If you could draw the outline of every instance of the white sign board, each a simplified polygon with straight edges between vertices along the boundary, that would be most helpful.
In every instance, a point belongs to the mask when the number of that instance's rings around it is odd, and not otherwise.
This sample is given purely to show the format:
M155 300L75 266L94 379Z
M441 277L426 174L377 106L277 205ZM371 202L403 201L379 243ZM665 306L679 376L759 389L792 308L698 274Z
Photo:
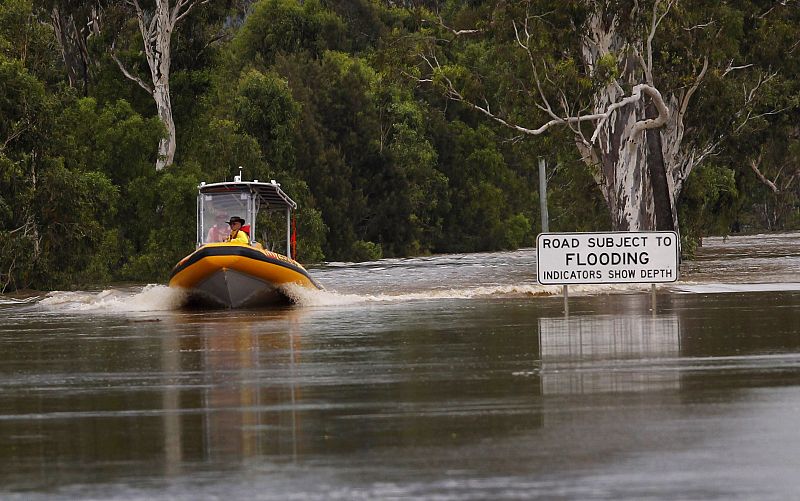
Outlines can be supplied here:
M675 282L678 277L678 238L676 232L660 231L656 232L607 232L585 233L540 233L537 239L537 280L544 285L633 283L656 283Z

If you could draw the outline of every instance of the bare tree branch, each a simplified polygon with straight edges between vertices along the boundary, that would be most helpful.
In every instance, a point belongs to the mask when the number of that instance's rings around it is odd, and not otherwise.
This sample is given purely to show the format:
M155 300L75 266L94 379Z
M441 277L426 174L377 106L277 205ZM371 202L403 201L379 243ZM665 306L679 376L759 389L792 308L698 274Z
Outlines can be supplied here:
M759 168L762 161L763 153L759 153L758 159L751 159L749 163L750 166L753 171L758 179L770 189L773 193L778 194L780 190L778 188L773 182L766 178Z
M639 121L634 125L634 132L660 127L666 122L669 116L669 112L659 91L655 88L646 84L635 85L631 95L609 106L605 112L586 115L558 117L552 119L535 129L522 126L508 121L492 112L487 105L481 106L465 98L447 77L442 78L447 83L446 94L451 100L462 102L469 107L484 114L493 120L507 127L527 135L540 135L555 125L566 125L594 121L600 121L590 142L594 142L598 136L600 126L618 109L642 99L642 94L646 94L652 98L659 112L658 117Z
M721 76L723 78L733 71L749 68L753 66L754 66L753 63L737 66L733 66L733 60L731 60L728 64L727 68L724 71Z
M4 151L10 143L19 137L25 132L30 129L31 125L28 120L23 119L16 122L12 125L13 132L5 139L1 148L0 147L0 152Z
M715 20L713 19L709 21L709 22L696 25L691 27L684 28L683 27L684 31L690 32L697 29L704 29L714 24L715 24Z
M528 18L527 16L524 25L525 40L523 41L520 35L519 30L515 21L512 22L515 32L517 42L525 51L534 76L534 79L540 99L543 104L536 103L537 108L547 113L552 119L560 119L553 110L543 90L539 76L537 66L529 44L531 36L527 24Z
M749 92L745 90L746 95L745 100L745 105L748 105L752 103L758 90L766 83L777 77L778 71L766 74L760 74L756 85L751 88Z
M757 17L760 19L762 19L769 15L774 9L781 7L785 7L795 2L792 0L779 0L762 14Z
M446 25L445 24L441 16L442 15L437 15L437 20L436 24L445 30L451 33L456 36L469 35L479 34L485 31L481 29L463 29L457 30L453 28ZM429 21L424 19L423 19L423 21Z
M704 145L700 150L690 150L683 160L683 161L676 164L676 172L674 181L676 197L681 192L684 183L695 166L702 164L708 158L716 155L721 144L723 137Z
M703 67L695 79L693 85L689 88L680 105L678 118L682 127L683 124L683 118L687 111L689 103L692 97L698 89L709 67L709 60L708 56L705 56L703 62Z
M13 270L15 266L17 257L15 256L12 261L5 275L7 277L4 281L0 289L0 293L5 293L6 289L13 283L15 283L13 276Z
M747 123L753 120L767 116L777 115L789 109L788 107L758 114L753 114L752 108L748 109L748 113L742 123L737 126L734 130L734 133L737 133L743 129Z
M211 0L203 0L199 1L189 0L179 0L174 9L172 15L172 24L174 25L186 16L191 10L195 5L201 4L206 4ZM185 10L179 14L180 9L184 7L185 5Z
M153 89L144 82L143 80L129 72L118 58L115 52L115 42L112 42L111 48L109 52L112 58L116 63L124 75L129 79L137 83L137 84L151 95L153 94Z
M646 43L647 57L647 63L645 67L645 71L647 82L648 84L653 85L653 77L652 73L653 63L653 41L658 27L663 20L670 11L676 0L669 0L663 13L659 17L658 12L658 7L662 0L656 0L653 5L651 24L650 31L648 35Z

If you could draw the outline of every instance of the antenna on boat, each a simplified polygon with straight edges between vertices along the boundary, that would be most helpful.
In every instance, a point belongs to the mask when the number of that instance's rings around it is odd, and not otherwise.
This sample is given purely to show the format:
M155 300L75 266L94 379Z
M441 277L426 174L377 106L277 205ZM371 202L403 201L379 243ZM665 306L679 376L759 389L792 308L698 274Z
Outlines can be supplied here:
M239 166L239 175L234 177L234 182L241 182L242 180L242 173L243 167L241 166Z

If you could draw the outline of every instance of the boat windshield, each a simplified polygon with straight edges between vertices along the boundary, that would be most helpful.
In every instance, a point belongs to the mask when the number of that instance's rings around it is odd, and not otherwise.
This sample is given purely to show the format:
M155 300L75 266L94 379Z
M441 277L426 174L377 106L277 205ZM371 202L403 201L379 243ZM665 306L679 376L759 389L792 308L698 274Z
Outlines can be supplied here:
M208 243L222 242L230 235L230 229L227 223L231 217L239 217L245 219L245 227L249 226L250 244L255 242L257 216L260 210L285 213L286 226L286 251L288 256L290 252L291 236L291 212L297 208L297 204L280 188L280 184L272 180L268 183L260 183L256 181L242 181L237 175L234 182L210 183L202 183L198 186L197 213L197 245L201 246Z
M245 224L250 224L257 209L254 205L253 198L249 192L239 191L230 191L226 192L200 194L201 199L198 205L198 240L199 244L222 242L230 235L230 229L228 223L231 217L240 217L246 220Z

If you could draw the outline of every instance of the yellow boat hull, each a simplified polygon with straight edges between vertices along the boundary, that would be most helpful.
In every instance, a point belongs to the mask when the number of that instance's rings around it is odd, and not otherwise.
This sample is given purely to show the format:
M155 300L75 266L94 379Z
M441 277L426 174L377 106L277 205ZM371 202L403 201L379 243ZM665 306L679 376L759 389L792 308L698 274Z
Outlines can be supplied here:
M235 243L217 243L202 246L179 262L172 271L169 286L188 290L190 304L215 307L234 308L252 307L291 302L282 291L283 285L294 284L312 289L321 289L301 264L283 255L249 246Z

